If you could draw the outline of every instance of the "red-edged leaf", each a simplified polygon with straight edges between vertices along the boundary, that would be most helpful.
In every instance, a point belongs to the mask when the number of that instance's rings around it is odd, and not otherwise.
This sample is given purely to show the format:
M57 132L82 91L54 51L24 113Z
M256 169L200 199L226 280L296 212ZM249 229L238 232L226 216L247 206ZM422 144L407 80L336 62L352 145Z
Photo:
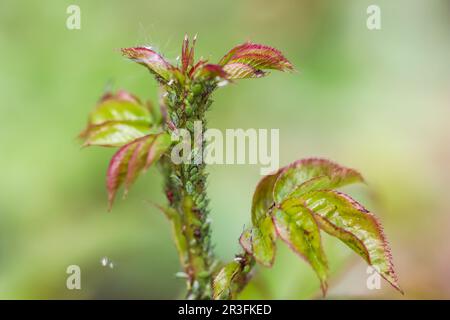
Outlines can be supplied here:
M124 90L120 90L116 93L106 93L101 99L89 116L89 124L95 125L103 123L107 121L130 121L151 122L151 115L149 109L137 98Z
M188 71L189 67L192 67L194 64L194 54L196 39L197 36L194 36L192 43L192 46L189 45L189 38L186 34L185 37L183 41L182 50L181 63L182 61L182 72L184 73Z
M223 66L223 70L226 72L229 79L236 79L253 78L257 78L265 76L266 74L265 72L259 69L257 69L249 65L243 63L237 62L233 62L235 63L230 63Z
M241 270L241 266L239 262L234 261L229 263L223 267L214 279L213 284L213 296L214 300L229 299L233 298L233 292L232 288L233 282L238 275Z
M146 47L133 47L131 48L122 48L121 50L123 55L132 60L138 63L147 67L150 71L161 79L166 80L166 81L170 80L171 72L174 68L170 63L165 60L162 56L151 49Z
M137 146L137 142L132 142L125 145L118 150L113 157L110 162L107 173L107 184L108 196L109 208L111 208L113 202L117 191L120 186L126 178L128 163L133 154L134 150Z
M97 125L90 126L88 130L79 135L86 140L83 146L92 146L92 145L108 147L120 147L151 132L151 130L147 124L142 123L142 124L134 122L120 121L110 121L112 122L107 122Z
M149 109L145 106L134 96L125 91L121 90L116 93L108 93L103 96L95 108L91 113L88 120L88 124L85 130L80 134L80 138L84 139L84 146L96 145L101 146L122 146L136 139L151 133L153 121Z
M156 137L154 142L153 142L148 150L145 164L144 169L146 170L156 161L158 161L161 156L165 153L172 143L171 137L169 134L165 133L161 133L156 136Z
M252 201L251 215L253 224L257 225L260 219L268 215L270 207L274 204L273 195L273 189L281 170L280 170L275 173L271 175L267 175L260 180L255 190Z
M170 135L166 133L162 133L144 136L120 148L112 158L109 165L107 175L107 183L109 207L111 207L118 189L124 183L125 183L126 192L129 187L135 180L139 172L151 165L154 161L158 160L165 151L170 147L171 141Z
M252 249L251 236L252 238L252 230L251 228L249 229L245 229L242 233L239 239L239 242L241 246L244 250L247 253L251 255L253 254Z
M127 193L131 185L135 180L139 173L144 167L146 160L146 158L148 151L155 142L156 140L156 136L151 136L141 139L136 142L136 146L129 160L127 169L127 173L125 181L125 194Z
M364 181L361 175L355 170L344 167L325 159L311 158L297 161L283 168L275 184L273 192L275 202L280 203L288 197L298 196L305 192L320 189L334 189L352 183Z
M203 60L199 60L191 69L189 73L189 76L192 77L192 75L196 73L197 71L201 69L201 67L202 67L207 64L207 61Z
M327 289L327 283L328 267L326 257L322 246L319 228L311 211L303 205L300 200L293 198L288 198L273 211L273 219L278 236L295 252L305 259L312 267L316 273L320 281L323 294L325 296Z
M258 184L254 193L252 201L252 207L251 211L253 228L250 230L244 232L241 237L241 244L248 253L252 254L257 262L268 267L272 266L275 256L276 248L275 244L276 234L272 220L269 212L273 204L273 187L280 172L280 171L273 174L263 177ZM246 241L251 235L251 247L249 247Z
M264 75L263 70L269 69L273 69L281 71L293 70L293 66L283 55L279 50L269 46L247 42L232 49L220 60L219 64L224 66L225 70L229 73L229 79L235 79L257 77Z
M109 100L116 101L120 101L122 102L127 101L136 104L142 104L139 98L132 94L124 90L119 90L115 93L111 92L107 92L100 98L99 103L99 104Z
M394 270L390 249L381 225L375 215L368 211L360 204L347 195L336 191L324 190L320 190L304 194L301 199L310 210L314 212L322 229L331 235L337 237L360 255L382 275L393 287L402 292L399 286L397 276Z
M251 240L251 251L256 261L261 264L267 267L271 267L274 261L276 252L276 244L275 246L276 235L275 228L272 220L270 216L266 216L266 217L259 220L257 224L253 227L252 231Z
M227 73L221 65L213 64L204 64L204 65L197 67L195 72L193 76L195 77L193 78L212 79L227 79L228 75Z
M276 174L264 177L259 183L254 193L252 207L252 221L253 227L244 231L241 236L240 243L248 255L252 254L257 262L270 267L275 256L275 240L277 235L297 253L301 255L310 263L320 279L324 295L326 291L327 264L320 239L319 228L340 239L372 265L380 274L396 288L400 290L395 272L391 261L390 250L380 224L373 215L349 197L338 192L328 190L356 182L363 182L363 178L357 171L339 165L327 160L314 158L296 161L292 164L280 169ZM268 217L272 217L272 224L267 221Z

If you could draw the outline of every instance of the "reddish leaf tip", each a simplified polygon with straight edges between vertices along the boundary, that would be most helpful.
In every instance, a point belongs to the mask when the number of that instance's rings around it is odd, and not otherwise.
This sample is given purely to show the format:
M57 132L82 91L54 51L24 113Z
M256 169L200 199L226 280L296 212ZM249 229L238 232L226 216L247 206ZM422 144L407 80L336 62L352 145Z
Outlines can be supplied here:
M239 243L246 253L250 255L253 255L251 241L251 229L249 230L244 230L239 238Z
M138 63L147 67L150 72L157 76L157 80L161 81L163 80L167 82L171 75L174 68L170 63L165 60L162 56L151 48L147 47L139 46L141 47L121 48L122 55Z

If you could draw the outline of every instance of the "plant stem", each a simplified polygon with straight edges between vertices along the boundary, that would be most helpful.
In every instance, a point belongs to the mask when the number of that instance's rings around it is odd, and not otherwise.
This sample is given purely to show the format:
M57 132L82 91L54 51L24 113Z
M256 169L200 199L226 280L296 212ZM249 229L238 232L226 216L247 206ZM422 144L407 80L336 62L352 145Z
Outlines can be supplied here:
M211 233L207 193L206 188L207 175L203 158L203 150L207 147L203 137L206 129L206 121L205 114L212 102L210 96L216 85L194 83L179 87L166 86L162 88L161 97L161 106L165 128L178 135L183 128L189 132L189 142L192 152L187 156L188 161L177 164L169 157L164 157L161 162L161 166L164 178L166 196L174 214L170 217L173 227L181 264L186 275L187 281L187 299L211 299L213 295L213 277L219 262L216 260L211 242ZM234 298L245 286L251 278L254 261L253 257L245 253L236 255L236 261L239 261L240 266L232 281L231 292L223 297L227 299ZM197 128L200 123L202 128Z
M174 231L182 234L176 235L184 245L178 246L181 263L187 276L187 299L212 299L212 276L214 271L215 259L211 242L211 234L208 205L209 201L206 192L206 182L207 176L204 161L196 161L197 157L203 155L202 151L205 146L203 136L204 128L206 123L204 115L211 102L209 98L212 88L207 87L195 96L189 86L186 90L174 90L170 88L165 88L163 106L167 112L165 121L167 129L173 131L183 129L188 131L191 137L190 142L193 147L188 163L175 164L168 156L162 160L162 169L165 180L165 191L170 206L176 213L181 228ZM194 131L194 124L197 120L203 125L200 133Z

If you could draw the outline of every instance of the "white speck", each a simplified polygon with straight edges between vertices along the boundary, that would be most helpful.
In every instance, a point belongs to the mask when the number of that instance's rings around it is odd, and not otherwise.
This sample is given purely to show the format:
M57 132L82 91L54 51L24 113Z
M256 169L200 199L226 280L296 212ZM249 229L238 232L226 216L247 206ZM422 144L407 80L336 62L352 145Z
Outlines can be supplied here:
M168 84L170 87L174 82L173 78L172 80L171 78L170 81L169 80Z
M229 84L229 81L225 80L218 82L217 86L219 87L223 87Z
M107 257L103 257L101 260L102 267L103 266L107 266L109 261Z
M111 262L110 261L109 266L112 270L114 267L114 266L113 262Z
M180 60L180 56L177 56L176 59L176 61L179 61Z
M164 96L164 98L168 96L168 92L164 92L162 96L163 98Z
M174 277L181 278L187 279L188 277L188 275L184 272L178 272L174 275L176 276Z

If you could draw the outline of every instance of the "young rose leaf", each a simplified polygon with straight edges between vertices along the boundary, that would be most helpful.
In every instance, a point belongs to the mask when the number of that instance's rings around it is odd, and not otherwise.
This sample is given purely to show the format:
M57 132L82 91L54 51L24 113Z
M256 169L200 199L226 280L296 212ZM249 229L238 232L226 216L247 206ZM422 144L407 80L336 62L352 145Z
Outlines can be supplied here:
M127 173L128 163L134 152L138 144L134 141L130 143L125 145L118 150L114 155L110 162L107 173L107 185L108 195L109 209L111 209L112 204L114 200L116 192L125 179Z
M265 217L267 215L270 208L274 204L273 195L273 188L278 177L281 171L280 170L272 175L268 175L262 178L258 184L255 190L252 201L251 215L253 224L257 225L260 219Z
M319 228L311 211L303 205L301 201L295 198L288 198L273 211L273 219L278 236L295 252L305 259L312 267L316 273L320 281L323 294L326 295L327 285L327 279L328 269L326 257L322 246Z
M137 142L137 146L133 153L128 164L127 175L125 181L125 191L126 193L133 182L134 182L140 172L149 168L155 161L159 159L164 152L168 149L171 143L171 139L169 135L164 133L160 133L149 137L149 138L141 140Z
M192 44L192 46L189 45L189 39L188 35L185 35L182 46L182 53L181 57L182 67L182 72L184 73L189 70L188 69L188 68L193 66L194 62L194 52L196 40L196 36L194 36Z
M152 118L149 109L142 104L140 100L127 92L120 89L116 94L110 93L104 95L89 117L89 123L94 125L103 123L107 121L134 121L151 122Z
M108 93L102 97L100 101L89 116L87 128L79 136L85 140L84 146L96 145L103 146L122 146L136 139L151 133L151 128L153 121L149 109L142 105L140 101L130 94L124 91L118 91L116 94Z
M283 55L279 50L268 46L247 42L232 49L220 60L219 64L224 66L224 68L228 73L230 79L237 79L263 76L266 69L273 69L281 71L293 70L293 66Z
M149 134L151 131L147 124L140 124L135 122L115 121L110 122L106 122L102 124L90 126L88 132L85 136L85 142L82 146L93 146L91 145L110 147L119 147L145 135Z
M225 79L229 78L227 73L221 65L213 64L204 64L202 65L197 67L193 75L194 78L200 78L203 80L221 79Z
M253 196L251 214L253 227L250 231L244 231L241 237L241 244L246 251L254 256L256 261L265 266L272 266L275 256L276 247L275 244L276 235L272 220L271 220L269 211L274 203L273 198L273 187L279 175L280 170L272 175L268 175L261 179L257 186ZM249 232L251 233L251 246L249 247L245 241L249 236Z
M273 195L275 202L280 203L288 197L293 197L298 196L307 191L322 189L332 189L353 183L364 181L361 175L355 170L344 167L325 159L310 158L297 161L283 168L274 186Z
M317 176L319 177L312 178L297 186L289 195L289 197L298 197L305 193L323 189L330 189L334 184L332 179L328 176Z
M224 266L216 276L213 281L213 298L216 300L232 299L233 297L232 292L233 294L232 286L234 278L238 275L241 269L240 262L234 261Z
M265 72L261 70L256 69L253 67L249 65L243 63L237 62L233 63L230 63L223 66L223 69L226 73L228 78L231 79L257 78L265 76Z
M261 218L257 224L253 227L252 231L251 240L251 251L256 261L261 264L267 267L271 267L273 264L275 258L276 248L275 242L276 238L276 234L274 225L272 220L270 216L266 216L265 218Z
M107 172L107 184L109 205L110 209L117 191L121 185L125 182L126 192L133 181L137 178L138 173L147 168L154 162L158 160L166 150L170 147L171 141L170 135L166 133L161 133L159 134L153 134L145 136L125 145L118 150L111 160Z
M169 81L171 76L172 70L175 69L172 65L165 60L162 56L151 49L146 47L135 47L131 48L122 48L121 50L123 55L132 60L148 68L150 72L156 76L159 81Z
M315 215L320 226L324 231L341 240L365 259L371 265L395 288L401 292L392 261L389 245L384 234L382 227L377 218L360 204L347 195L336 191L326 190L320 190L304 194L301 199L305 204Z

